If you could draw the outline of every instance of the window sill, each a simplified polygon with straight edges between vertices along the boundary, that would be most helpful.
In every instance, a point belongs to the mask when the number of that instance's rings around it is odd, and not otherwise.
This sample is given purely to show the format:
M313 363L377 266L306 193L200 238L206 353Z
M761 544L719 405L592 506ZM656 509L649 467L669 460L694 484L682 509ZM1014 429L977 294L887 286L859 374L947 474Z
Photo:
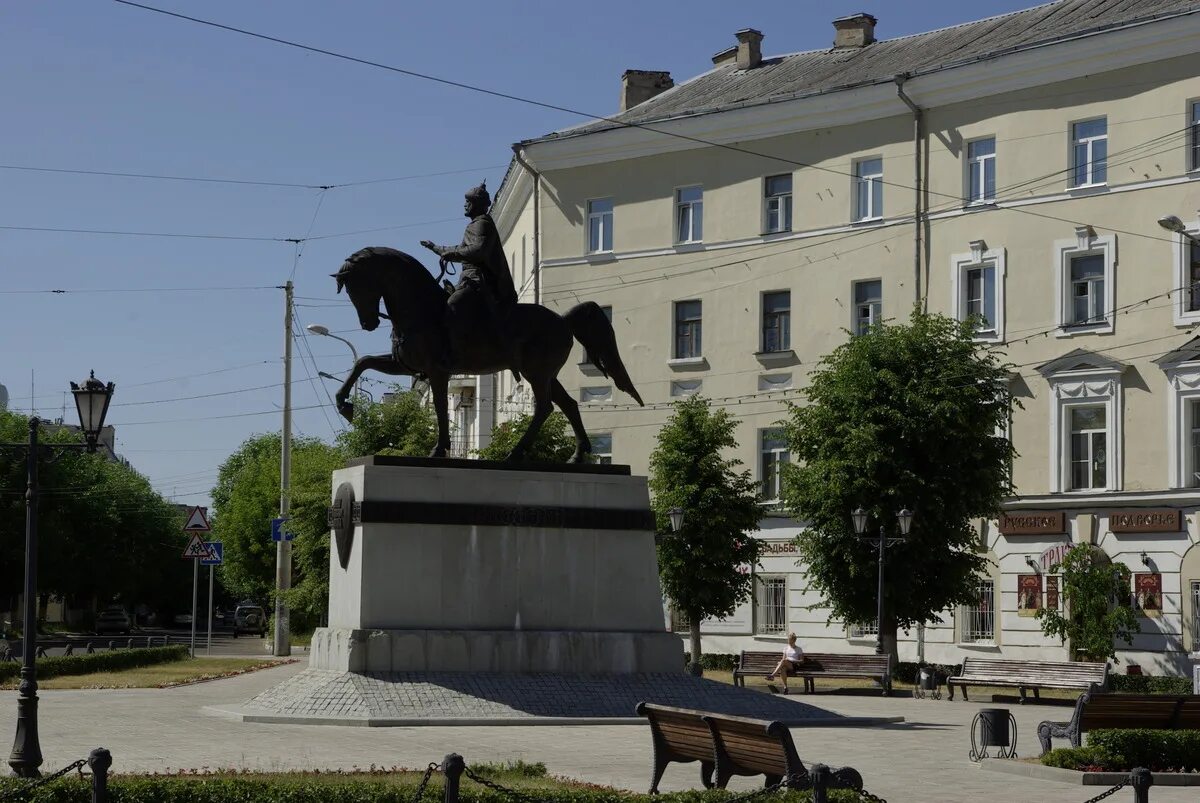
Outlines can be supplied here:
M976 649L992 651L1000 651L1000 645L994 641L986 641L964 642L961 641L956 643L956 646L963 649Z
M690 241L686 242L676 242L673 247L676 253L690 253L704 250L705 246L703 241Z
M1106 181L1102 183L1086 184L1075 186L1067 187L1066 192L1073 196L1083 196L1107 193L1110 189Z
M779 229L781 230L769 231L763 231L760 236L764 238L777 238L794 233L792 229Z
M884 220L883 216L878 216L874 217L852 220L850 225L863 227L872 226L881 224Z
M588 362L582 362L577 365L579 371L585 375L590 376L604 376L604 373L596 366L592 363Z
M991 343L1004 343L1004 337L1003 333L993 332L977 332L972 338L974 342Z
M754 356L762 366L770 367L786 365L794 365L799 363L799 360L794 349L785 349L787 350L764 352L756 352Z
M604 264L618 261L613 251L603 251L601 252L590 252L585 254L584 257L590 264Z
M701 356L699 357L677 358L667 360L667 366L671 369L677 371L708 370L709 365L705 357Z
M773 641L786 642L787 638L784 633L756 633L752 634L756 640Z
M869 645L873 645L877 643L878 639L874 636L847 636L846 640L852 644Z
M1077 336L1093 334L1112 334L1114 330L1114 324L1110 321L1105 323L1095 324L1061 324L1055 334L1055 338L1069 338Z

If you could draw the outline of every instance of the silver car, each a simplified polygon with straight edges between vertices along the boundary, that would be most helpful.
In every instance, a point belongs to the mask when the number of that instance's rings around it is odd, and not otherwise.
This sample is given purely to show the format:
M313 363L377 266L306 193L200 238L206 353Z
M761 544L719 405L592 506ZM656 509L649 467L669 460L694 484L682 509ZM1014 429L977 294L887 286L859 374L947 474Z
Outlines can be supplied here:
M129 634L132 626L132 621L129 615L125 610L118 608L110 608L99 613L96 618L95 625L96 634L112 633L117 634Z
M258 606L241 605L236 608L233 619L233 633L235 638L242 633L256 634L260 637L265 637L267 630L267 620L266 615L262 607Z

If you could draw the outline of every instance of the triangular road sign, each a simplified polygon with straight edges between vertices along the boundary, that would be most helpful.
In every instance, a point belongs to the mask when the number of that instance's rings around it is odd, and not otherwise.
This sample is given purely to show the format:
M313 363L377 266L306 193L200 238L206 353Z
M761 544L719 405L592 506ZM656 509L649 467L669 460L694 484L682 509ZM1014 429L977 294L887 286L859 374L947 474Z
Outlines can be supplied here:
M204 559L210 557L210 549L208 544L199 533L193 533L190 540L182 553L182 557L186 559Z
M200 507L193 507L190 511L188 519L183 528L183 532L207 532L211 531L211 527L204 513L204 508Z

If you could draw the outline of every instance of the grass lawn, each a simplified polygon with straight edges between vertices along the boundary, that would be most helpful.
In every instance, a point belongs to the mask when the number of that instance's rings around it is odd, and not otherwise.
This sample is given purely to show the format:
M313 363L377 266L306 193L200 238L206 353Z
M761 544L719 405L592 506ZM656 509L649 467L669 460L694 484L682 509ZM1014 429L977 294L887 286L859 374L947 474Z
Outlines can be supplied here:
M843 678L816 679L815 686L817 694L842 692L868 694L872 692L879 693L879 685L867 679ZM1020 694L1016 688L972 686L967 689L972 701L991 701L993 694L1008 697L1016 697ZM1043 689L1039 692L1043 699L1075 701L1081 693L1077 690ZM762 676L745 678L746 687L770 693L769 685L781 692L782 686L778 678L768 683ZM733 682L732 671L705 670L705 678L729 684ZM909 696L915 685L895 680L893 684L893 693L897 696ZM803 695L804 684L802 678L789 678L789 692L794 695ZM944 684L940 688L943 700L948 699L948 691ZM956 688L955 703L961 699L961 692ZM1033 691L1027 691L1028 699L1033 701Z
M252 658L197 658L117 671L55 677L38 681L39 689L158 688L231 676L274 666L281 662ZM14 680L0 685L0 689L16 689L18 680Z

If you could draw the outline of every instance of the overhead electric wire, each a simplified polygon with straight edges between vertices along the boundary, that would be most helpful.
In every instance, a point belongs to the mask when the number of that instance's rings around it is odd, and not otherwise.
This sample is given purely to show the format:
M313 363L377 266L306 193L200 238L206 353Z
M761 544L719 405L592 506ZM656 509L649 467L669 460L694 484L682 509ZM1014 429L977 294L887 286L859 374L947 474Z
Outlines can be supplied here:
M157 232L57 227L40 227L34 226L0 225L0 230L101 235L171 238L200 239L237 241L278 242L293 242L291 238L252 236L166 232Z

